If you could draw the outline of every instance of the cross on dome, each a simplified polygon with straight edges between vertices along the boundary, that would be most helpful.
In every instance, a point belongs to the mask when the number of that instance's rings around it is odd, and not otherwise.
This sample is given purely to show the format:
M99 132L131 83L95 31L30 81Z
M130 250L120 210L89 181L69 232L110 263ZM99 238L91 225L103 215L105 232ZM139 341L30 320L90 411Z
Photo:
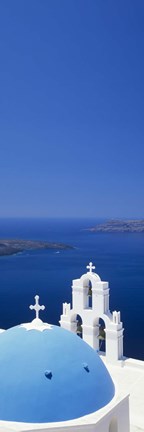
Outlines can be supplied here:
M37 294L35 297L35 305L31 305L28 307L32 310L35 310L36 314L36 319L39 319L39 312L40 310L44 310L45 308L45 306L44 305L40 306L39 303L39 297Z
M91 274L92 272L95 268L95 267L91 261L89 264L90 265L88 265L85 267L90 270L89 271Z

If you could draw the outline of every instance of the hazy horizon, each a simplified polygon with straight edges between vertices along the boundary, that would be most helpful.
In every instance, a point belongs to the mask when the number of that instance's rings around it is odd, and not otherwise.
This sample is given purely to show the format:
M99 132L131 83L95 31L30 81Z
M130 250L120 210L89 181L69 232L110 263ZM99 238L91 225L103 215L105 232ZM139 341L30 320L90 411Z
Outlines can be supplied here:
M24 216L20 215L22 216L15 215L17 216L0 216L0 220L15 219L51 219L49 220L58 219L66 219L70 220L77 219L83 219L88 220L86 219L97 220L109 220L107 219L114 220L144 220L144 216L138 217L132 216L120 216L122 217L116 216L77 216L78 215L72 216L65 216L67 215L61 216Z

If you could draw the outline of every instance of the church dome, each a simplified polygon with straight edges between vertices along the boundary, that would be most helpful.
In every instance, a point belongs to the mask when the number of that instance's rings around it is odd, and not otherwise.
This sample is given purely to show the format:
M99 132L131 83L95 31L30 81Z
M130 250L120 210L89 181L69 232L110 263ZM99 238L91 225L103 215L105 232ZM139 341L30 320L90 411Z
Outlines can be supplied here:
M7 421L38 423L56 422L70 420L89 414L103 407L109 403L115 394L114 385L110 376L107 370L99 356L92 348L76 335L58 326L45 324L38 318L29 323L14 327L7 330L0 334L0 420Z

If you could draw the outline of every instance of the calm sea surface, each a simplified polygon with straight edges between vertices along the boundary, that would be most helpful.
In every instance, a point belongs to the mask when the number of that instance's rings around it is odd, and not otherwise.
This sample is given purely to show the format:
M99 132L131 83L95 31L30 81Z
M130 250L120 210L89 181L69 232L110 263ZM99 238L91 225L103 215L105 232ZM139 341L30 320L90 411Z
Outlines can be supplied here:
M0 257L0 328L6 328L23 322L30 321L34 318L34 313L29 310L29 305L34 303L34 297L37 293L40 297L40 304L45 304L46 308L41 314L42 319L50 323L58 324L59 319L62 312L62 301L71 302L71 287L72 279L79 278L86 270L86 265L91 261L95 264L97 272L103 280L109 281L110 287L110 310L121 310L121 318L124 324L124 355L144 360L144 245L144 234L100 233L92 233L84 230L88 227L94 226L97 220L90 220L36 219L10 219L4 220L0 219L0 238L26 239L62 242L74 246L74 250L64 250L57 254L55 250L25 252L20 254L7 257Z

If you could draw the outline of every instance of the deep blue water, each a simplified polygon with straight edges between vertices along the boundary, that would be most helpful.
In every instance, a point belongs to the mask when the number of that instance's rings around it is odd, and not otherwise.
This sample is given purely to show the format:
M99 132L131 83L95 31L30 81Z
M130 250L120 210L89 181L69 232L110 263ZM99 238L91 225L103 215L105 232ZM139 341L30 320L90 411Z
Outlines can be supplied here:
M83 230L86 228L94 225L97 220L69 220L55 219L51 220L47 219L20 219L22 220L10 219L4 220L0 219L0 238L7 238L32 239L61 242L69 244L75 247L73 250L67 250L61 251L58 255L55 250L25 252L21 254L0 258L0 328L6 328L24 322L32 320L34 316L33 312L29 310L29 305L34 303L34 297L36 294L40 295L40 304L45 304L46 308L41 314L41 318L50 323L58 323L62 309L62 302L71 302L71 285L72 279L79 278L86 270L86 266L91 260L96 266L96 271L100 276L102 280L109 281L110 287L110 310L121 310L121 318L124 324L124 355L144 360L144 336L143 338L144 321L144 234L100 233L93 233Z

